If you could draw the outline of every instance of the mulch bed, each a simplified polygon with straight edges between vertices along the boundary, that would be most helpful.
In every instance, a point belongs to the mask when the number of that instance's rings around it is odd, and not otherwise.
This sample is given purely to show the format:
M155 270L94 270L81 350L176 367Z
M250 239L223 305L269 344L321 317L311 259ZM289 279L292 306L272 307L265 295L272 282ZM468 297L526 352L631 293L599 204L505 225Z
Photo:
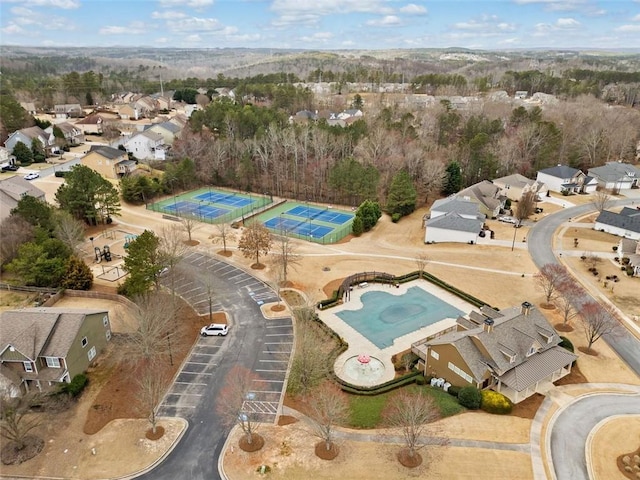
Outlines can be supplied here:
M553 383L557 386L575 384L580 384L587 383L587 380L580 370L577 364L573 365L570 374Z
M278 420L278 426L284 426L292 424L298 422L298 419L292 416L285 415L281 415Z
M265 268L265 265L261 263L255 263L251 265L251 268L257 270L261 270Z
M560 332L572 332L574 329L571 325L562 323L558 323L554 325L555 330L559 331Z
M516 417L528 419L533 419L545 398L542 394L534 394L523 401L514 405L512 410L511 415Z
M152 427L145 432L145 437L150 440L155 441L160 439L164 435L165 431L164 427L160 426L156 426L156 430L154 434Z
M0 455L2 463L6 465L18 465L34 457L40 453L44 447L45 443L43 439L32 435L27 435L24 440L25 445L22 449L18 449L16 443L12 442L7 443L1 450Z
M220 251L215 252L219 255L226 257L231 257L233 253L233 252L229 250L225 251L224 250L220 250Z
M552 303L548 303L544 302L540 304L540 307L543 309L549 310L553 310L556 308L554 304Z
M249 436L245 435L239 440L239 445L240 449L246 452L255 452L261 449L264 445L264 438L258 434L252 433L252 440L250 444L248 440Z
M275 305L270 308L271 311L278 312L285 310L285 305L281 304L277 305Z
M416 452L412 457L408 448L403 448L398 452L397 457L398 461L404 466L408 468L413 468L417 467L422 464L423 459L420 454Z
M197 240L192 240L194 239L190 240L184 241L184 244L190 246L195 246L199 245L200 242Z
M321 441L315 444L315 455L320 458L324 460L332 460L336 458L339 453L339 449L335 443L331 442L329 450L326 447L326 441Z
M580 346L579 348L578 346L578 350L583 353L590 356L595 356L597 357L599 355L597 351L592 348L591 349L587 349L587 347Z
M627 478L633 480L637 480L638 477L636 475L637 471L633 470L633 466L638 465L640 468L640 465L634 463L634 457L640 456L640 448L630 453L621 455L617 459L617 464L618 468L623 475ZM628 457L631 461L631 465L628 465L632 468L631 472L625 470L625 466L627 466L623 461L624 457Z

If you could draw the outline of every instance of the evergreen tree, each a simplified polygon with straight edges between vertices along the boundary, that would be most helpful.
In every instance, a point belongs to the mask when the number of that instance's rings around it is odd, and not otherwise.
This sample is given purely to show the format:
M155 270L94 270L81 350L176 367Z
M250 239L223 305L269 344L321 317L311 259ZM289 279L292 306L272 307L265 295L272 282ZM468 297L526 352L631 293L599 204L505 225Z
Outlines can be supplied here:
M146 230L129 244L124 262L125 268L129 274L125 281L119 289L119 293L132 297L145 294L155 285L156 289L159 287L159 277L161 270L165 267L160 249L160 238L151 231Z
M417 192L409 174L406 170L401 170L393 177L388 193L386 209L390 215L398 214L401 216L405 216L411 213L415 210L417 199Z
M457 162L453 161L447 165L445 172L445 176L443 188L442 193L447 196L452 195L460 191L462 187L462 175L460 166Z
M67 271L67 266L71 251L64 243L57 239L47 237L38 239L34 242L29 242L22 245L19 249L18 257L7 265L7 270L16 274L22 281L26 285L32 286L56 288L60 285Z
M90 268L88 266L83 260L75 256L71 256L67 265L67 270L61 285L64 288L78 290L90 290L93 282L93 275Z
M15 215L19 216L33 226L41 228L50 234L55 229L54 210L49 204L32 196L27 195L20 199L16 207L11 210L11 215Z
M381 216L382 212L378 203L370 200L365 200L356 211L356 218L360 218L362 222L363 231L366 232L370 230L374 227Z
M25 166L30 165L34 161L32 152L30 148L22 142L18 141L14 147L12 154L16 157L16 161L21 165Z
M356 215L352 223L352 231L353 235L358 236L360 236L364 231L363 221L361 216Z

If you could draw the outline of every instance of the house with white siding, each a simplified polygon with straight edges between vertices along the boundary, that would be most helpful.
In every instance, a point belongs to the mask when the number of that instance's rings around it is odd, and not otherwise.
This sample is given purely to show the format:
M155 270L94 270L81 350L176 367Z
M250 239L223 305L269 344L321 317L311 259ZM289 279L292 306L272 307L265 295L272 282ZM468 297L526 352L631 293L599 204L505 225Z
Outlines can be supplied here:
M536 180L547 185L549 191L564 194L593 193L597 190L598 184L597 180L578 169L563 165L556 166L538 171Z
M449 197L444 199L436 200L432 206L429 217L425 223L425 244L446 242L475 244L481 231L483 230L486 216L480 212L480 208L477 203L463 198Z
M603 166L592 168L588 170L589 175L595 178L600 188L616 192L640 187L640 168L629 164L618 162L609 162Z
M640 240L640 209L625 207L619 213L603 210L596 219L594 229L615 235L636 240Z
M164 144L164 139L160 133L155 132L148 130L144 131L134 135L124 143L125 148L139 160L165 160L166 156L165 157L166 148Z

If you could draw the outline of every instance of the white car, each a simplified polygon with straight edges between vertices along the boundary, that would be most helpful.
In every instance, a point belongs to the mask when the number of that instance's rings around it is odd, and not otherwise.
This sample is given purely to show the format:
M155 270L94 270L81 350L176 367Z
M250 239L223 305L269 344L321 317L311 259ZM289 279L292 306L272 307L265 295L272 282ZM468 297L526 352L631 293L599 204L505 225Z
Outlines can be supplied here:
M226 336L228 332L228 326L225 324L219 324L214 323L204 326L200 331L201 336Z
M35 173L29 173L24 176L24 179L27 180L32 180L38 178L39 178L40 175L39 174L34 172Z
M511 216L501 216L503 217L498 217L498 220L502 222L513 224L518 224L518 220L515 218Z

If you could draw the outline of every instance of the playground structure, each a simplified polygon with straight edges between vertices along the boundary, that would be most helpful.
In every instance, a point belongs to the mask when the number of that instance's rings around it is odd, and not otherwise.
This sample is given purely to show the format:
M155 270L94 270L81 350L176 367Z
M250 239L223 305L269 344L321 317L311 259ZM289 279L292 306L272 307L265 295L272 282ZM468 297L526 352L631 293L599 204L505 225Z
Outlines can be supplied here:
M109 262L113 259L112 258L109 245L105 245L102 250L98 247L94 247L95 259L95 263L100 263L103 259L105 262Z

